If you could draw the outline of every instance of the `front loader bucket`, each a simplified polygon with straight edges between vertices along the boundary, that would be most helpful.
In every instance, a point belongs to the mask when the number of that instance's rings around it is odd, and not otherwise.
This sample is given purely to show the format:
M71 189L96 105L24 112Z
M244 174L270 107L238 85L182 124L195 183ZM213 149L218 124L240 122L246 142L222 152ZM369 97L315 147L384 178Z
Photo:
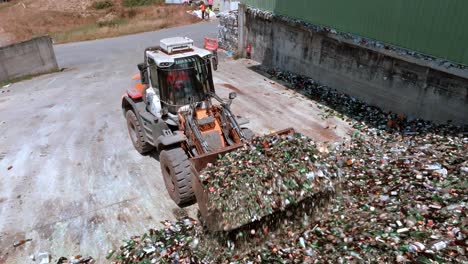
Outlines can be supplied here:
M191 158L191 161L193 165L197 172L201 172L207 165L209 163L215 163L218 159L218 158L223 156L227 153L239 148L243 146L245 144L236 144L220 150L215 152L204 154L197 157Z
M235 229L241 226L246 223L239 223L235 226L230 226L228 227L223 225L224 222L222 218L222 214L220 212L209 210L208 197L208 190L205 189L204 186L198 177L202 170L206 167L208 163L214 164L218 159L227 153L235 150L245 145L243 144L238 144L226 148L219 151L198 156L191 159L193 165L197 172L197 174L192 181L193 192L194 191L201 215L206 226L210 231L227 231ZM289 128L271 134L268 136L277 135L284 135L291 134L295 133L295 129Z
M214 164L218 159L227 153L243 146L243 144L237 144L218 151L198 156L191 159L192 164L196 170L197 174L192 180L192 186L199 208L202 217L205 223L212 231L218 230L221 228L216 224L216 220L219 214L209 214L208 207L208 192L204 189L203 185L198 177L201 171L206 167L208 163Z

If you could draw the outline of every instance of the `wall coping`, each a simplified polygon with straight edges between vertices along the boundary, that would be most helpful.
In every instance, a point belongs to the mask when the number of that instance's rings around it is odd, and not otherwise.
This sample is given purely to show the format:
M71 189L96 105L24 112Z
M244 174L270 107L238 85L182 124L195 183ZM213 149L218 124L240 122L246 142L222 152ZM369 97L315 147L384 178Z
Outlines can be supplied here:
M12 47L18 45L25 44L25 43L41 39L46 38L50 40L52 43L52 38L48 35L44 35L42 36L34 37L29 39L14 43L4 46L0 46L0 50Z

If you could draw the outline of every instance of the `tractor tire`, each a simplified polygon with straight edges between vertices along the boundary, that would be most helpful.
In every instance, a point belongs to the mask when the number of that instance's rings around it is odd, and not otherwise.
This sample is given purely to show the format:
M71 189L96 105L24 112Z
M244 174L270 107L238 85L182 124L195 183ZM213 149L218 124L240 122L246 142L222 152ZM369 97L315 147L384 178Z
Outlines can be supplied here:
M135 148L140 154L144 154L149 152L153 150L154 146L145 141L143 133L143 129L138 119L135 114L132 110L128 110L126 113L127 126L128 128L129 135L133 144Z
M192 177L195 177L195 173L191 163L185 151L181 148L173 148L175 149L164 150L160 152L159 160L166 188L172 200L180 207L184 207L193 204L195 201L195 196L192 187Z

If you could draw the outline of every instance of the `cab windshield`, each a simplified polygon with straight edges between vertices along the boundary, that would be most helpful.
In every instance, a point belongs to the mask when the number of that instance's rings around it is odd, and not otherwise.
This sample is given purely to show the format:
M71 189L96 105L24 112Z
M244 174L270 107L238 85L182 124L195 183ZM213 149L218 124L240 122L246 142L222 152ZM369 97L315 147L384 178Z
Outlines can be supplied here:
M210 60L201 58L198 56L175 59L174 63L171 67L158 69L159 75L158 73L161 91L161 99L165 104L175 106L182 106L190 103L189 99L193 98L195 102L199 102L205 100L205 94L211 91L214 91L213 86Z

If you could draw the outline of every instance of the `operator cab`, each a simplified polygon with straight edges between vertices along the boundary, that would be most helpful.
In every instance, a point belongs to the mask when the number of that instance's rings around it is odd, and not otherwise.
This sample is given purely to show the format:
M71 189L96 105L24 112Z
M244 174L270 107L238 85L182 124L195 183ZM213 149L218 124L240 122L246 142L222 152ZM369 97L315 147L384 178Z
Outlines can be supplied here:
M168 114L171 115L177 115L178 110L182 107L190 104L190 101L197 102L203 102L207 93L214 92L214 88L211 67L212 52L198 48L193 45L193 40L185 37L177 37L160 40L160 47L149 48L145 50L145 63L140 68L142 79L142 83L146 81L148 85L146 101L149 107L150 112L157 116Z

